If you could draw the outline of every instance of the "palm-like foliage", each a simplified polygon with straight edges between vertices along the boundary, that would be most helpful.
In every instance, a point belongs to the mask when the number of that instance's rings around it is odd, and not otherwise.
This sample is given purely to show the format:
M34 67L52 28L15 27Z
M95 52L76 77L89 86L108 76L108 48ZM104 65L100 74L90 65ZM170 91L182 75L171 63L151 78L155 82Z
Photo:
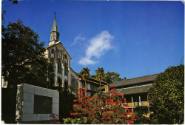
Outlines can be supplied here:
M87 80L90 76L90 70L86 67L87 68L83 68L80 73L80 77L81 77L85 84L85 89L87 87L86 82Z
M105 79L105 75L103 67L101 67L97 69L96 72L96 78L95 76L96 80L99 80L100 82L100 88L101 86L101 81Z
M104 80L105 76L104 69L101 67L97 69L96 72L96 78L95 76L96 80L102 81L100 80Z
M83 81L84 80L85 80L89 78L90 74L90 72L88 68L86 67L87 68L83 68L80 73L80 75Z
M116 81L120 81L121 79L120 74L119 74L115 72L106 72L105 75L105 81L110 84Z

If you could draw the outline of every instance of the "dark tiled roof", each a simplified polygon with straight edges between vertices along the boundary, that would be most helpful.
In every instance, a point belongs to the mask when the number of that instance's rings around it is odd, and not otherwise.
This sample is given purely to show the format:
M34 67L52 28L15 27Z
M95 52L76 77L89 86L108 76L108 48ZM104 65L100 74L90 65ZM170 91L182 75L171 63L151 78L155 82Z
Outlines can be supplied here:
M130 87L126 88L118 89L118 91L122 92L126 95L132 94L145 93L149 91L149 90L152 86L152 84L150 84L146 86L140 86Z
M89 78L88 77L87 82L96 84L97 85L101 84L100 83L100 81L95 79ZM107 85L109 83L104 82L106 81L101 81L102 86L103 85Z
M78 76L78 73L75 71L74 70L72 67L70 67L71 71Z
M87 83L92 84L99 86L100 85L100 81L95 79L90 78L86 79L86 81ZM107 85L109 84L104 81L101 81L101 85ZM83 81L79 76L80 79L78 80Z
M152 82L157 78L158 74L152 74L154 75L149 75L135 78L122 80L120 81L114 82L116 83L111 84L111 86L120 87L124 87L133 85L137 85L145 83L151 83Z

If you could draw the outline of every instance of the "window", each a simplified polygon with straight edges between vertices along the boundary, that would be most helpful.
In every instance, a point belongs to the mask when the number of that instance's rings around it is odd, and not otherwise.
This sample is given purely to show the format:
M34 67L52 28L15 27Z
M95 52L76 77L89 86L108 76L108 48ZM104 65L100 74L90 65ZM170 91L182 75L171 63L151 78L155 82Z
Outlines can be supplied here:
M141 101L147 101L147 94L143 94L142 96L141 94Z
M62 62L58 61L58 73L61 73L62 71L61 63Z
M96 91L98 88L96 85L90 84L90 86L91 90Z
M34 95L34 114L51 114L52 112L52 98L50 97L38 95Z
M132 98L134 98L132 96L128 96L127 98L126 96L126 100L128 103L132 102Z
M51 49L50 53L51 51L50 55L50 58L54 58L54 49Z
M62 82L61 77L60 79L58 76L58 84L60 88L62 84Z
M52 49L51 51L52 55L54 53L54 49Z
M65 80L64 85L64 89L67 90L68 86L68 82L69 81Z
M73 90L71 90L77 92L78 84L78 82L76 78L72 76L71 81L71 86Z
M65 68L64 72L65 70L64 75L67 76L68 74L68 67L66 63L64 65L64 70Z

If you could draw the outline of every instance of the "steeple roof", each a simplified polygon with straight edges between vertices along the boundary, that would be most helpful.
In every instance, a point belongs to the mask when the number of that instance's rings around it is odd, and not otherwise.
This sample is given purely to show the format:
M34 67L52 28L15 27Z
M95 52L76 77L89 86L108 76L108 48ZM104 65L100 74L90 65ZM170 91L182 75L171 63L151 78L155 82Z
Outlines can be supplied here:
M56 20L56 12L55 14L52 27L52 31L57 32L58 32L58 28Z

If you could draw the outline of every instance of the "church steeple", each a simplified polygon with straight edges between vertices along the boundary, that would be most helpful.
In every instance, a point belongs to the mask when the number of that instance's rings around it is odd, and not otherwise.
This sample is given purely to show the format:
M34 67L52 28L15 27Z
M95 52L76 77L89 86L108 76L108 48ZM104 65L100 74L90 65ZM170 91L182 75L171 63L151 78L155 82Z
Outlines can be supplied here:
M56 14L55 12L53 23L51 32L50 37L50 42L55 42L59 41L59 35L57 23L56 18Z
M53 23L52 30L50 31L53 31L58 32L58 28L56 20L56 14L55 12Z

